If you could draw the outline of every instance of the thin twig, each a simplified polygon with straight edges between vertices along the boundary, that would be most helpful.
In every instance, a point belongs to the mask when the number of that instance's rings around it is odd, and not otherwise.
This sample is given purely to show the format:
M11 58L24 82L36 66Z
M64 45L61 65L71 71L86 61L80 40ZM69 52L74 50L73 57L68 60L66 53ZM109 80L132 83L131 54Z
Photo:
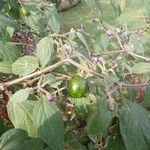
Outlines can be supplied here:
M126 53L125 52L124 50L116 50L118 51L114 51L106 52L98 54L92 55L92 57L98 57L104 55L113 55L122 53Z
M150 61L150 58L139 55L132 52L128 52L126 53L132 56L132 57L136 57L147 61Z
M104 75L100 74L94 70L88 68L84 66L83 66L71 59L68 59L68 63L69 62L73 65L80 69L85 71L86 72L93 74L96 74L94 75L101 77L99 78L104 78Z

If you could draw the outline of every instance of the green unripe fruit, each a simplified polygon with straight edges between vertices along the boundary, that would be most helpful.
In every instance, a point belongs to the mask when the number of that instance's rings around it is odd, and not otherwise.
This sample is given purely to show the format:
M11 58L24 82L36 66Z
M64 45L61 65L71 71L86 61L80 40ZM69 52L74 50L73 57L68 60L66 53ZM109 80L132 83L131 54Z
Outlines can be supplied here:
M85 96L85 95L88 91L88 83L85 78L78 75L76 75L72 77L68 82L67 87L67 91L70 96L76 98L80 98Z
M29 12L28 11L26 7L21 6L19 9L20 15L21 16L27 16Z

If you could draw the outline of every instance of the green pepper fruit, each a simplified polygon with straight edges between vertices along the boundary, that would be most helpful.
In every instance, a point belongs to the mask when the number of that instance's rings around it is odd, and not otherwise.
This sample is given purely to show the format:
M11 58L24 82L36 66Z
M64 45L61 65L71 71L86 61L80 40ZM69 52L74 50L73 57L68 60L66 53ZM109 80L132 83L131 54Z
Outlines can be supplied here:
M20 16L24 17L22 16L27 16L29 13L26 7L22 6L19 8Z
M88 83L86 79L85 78L78 75L74 75L68 82L67 87L67 91L70 96L76 98L80 98L85 96L85 95L88 91Z

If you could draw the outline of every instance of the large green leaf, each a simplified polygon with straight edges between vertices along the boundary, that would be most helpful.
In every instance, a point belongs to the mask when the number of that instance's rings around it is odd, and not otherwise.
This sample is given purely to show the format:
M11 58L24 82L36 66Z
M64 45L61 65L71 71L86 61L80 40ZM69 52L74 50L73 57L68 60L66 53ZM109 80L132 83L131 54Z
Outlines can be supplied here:
M41 39L37 45L37 49L36 53L37 51L37 56L39 60L42 67L45 67L47 65L51 58L52 52L53 54L54 50L53 43L54 45L53 40L51 37L46 37L42 39Z
M104 79L105 85L109 87L112 86L113 86L113 84L117 83L119 80L119 78L115 76L109 75L110 76L106 76Z
M70 97L68 98L71 103L75 106L75 109L76 113L82 117L86 118L90 115L92 114L95 109L95 103L96 99L94 95L93 94L89 94L89 95L86 96L88 97L78 98L74 98Z
M43 148L43 142L39 139L34 139L29 137L25 131L18 129L13 129L9 130L3 134L0 138L0 149L3 150L42 150Z
M125 9L124 11L117 20L117 22L119 25L128 24L129 27L133 29L140 28L145 25L145 24L144 20L137 17L137 16L142 17L144 15L145 11L144 3L143 1L141 2L142 1L138 2L136 4L136 2Z
M93 135L98 135L103 134L107 131L106 130L110 124L112 117L111 112L108 110L103 110L101 111L97 111L92 115L88 121L87 126L87 128L88 134Z
M123 140L120 133L118 125L113 129L113 130L108 138L108 141L106 146L106 150L126 150Z
M0 40L0 59L4 60L5 61L13 62L17 60L21 55L21 51L13 44L7 43L9 42L5 43L7 42L1 42Z
M38 134L43 140L43 141L47 143L52 150L63 150L64 148L64 130L63 121L61 117L60 113L55 103L48 103L47 99L44 97L45 98L41 98L39 102L35 105L35 107L33 111L33 118L34 124L37 130Z
M131 68L131 72L136 74L149 73L150 71L150 63L144 62L140 62L136 64Z
M97 2L99 1L95 0L90 1L92 0L85 0L86 2L91 8L96 7L97 7Z
M32 13L30 16L26 16L21 19L24 19L25 23L30 27L31 27L31 29L39 33L39 34L44 32L45 27L46 29L46 23L47 25L46 20L43 15L42 16L41 10L36 9L36 4L33 6L31 7L35 7L36 10L34 10L33 8Z
M51 8L50 6L46 12L45 10L45 14L47 17L48 24L55 33L58 33L60 30L60 17L58 13L56 8L53 6Z
M81 42L85 45L86 49L89 50L89 47L86 40L83 35L79 32L76 32L77 37L79 38Z
M30 93L29 89L22 89L16 92L10 97L10 101L20 102L25 101L28 97Z
M12 63L8 61L2 61L4 62L0 62L0 72L6 74L11 74L12 72Z
M37 137L37 133L33 124L33 116L32 118L33 109L37 101L28 100L29 92L27 89L17 91L15 94L13 94L9 101L7 105L7 109L8 115L11 121L16 128L19 128L27 131L29 135L33 137ZM21 119L22 118L24 119Z
M12 68L13 73L20 76L24 76L33 72L39 67L39 64L37 58L33 56L24 56L18 59L18 60L13 63Z
M85 146L80 143L76 137L72 132L67 132L65 135L65 148L71 150L87 150Z
M120 126L120 131L122 136L127 150L135 150L133 149L140 150L149 150L150 148L150 122L148 114L148 112L143 108L139 105L135 103L129 102L124 104L120 111L120 116L119 120Z
M21 27L17 24L19 23L17 23L13 20L1 14L0 15L0 22L4 24L5 25L12 27L15 29L19 30L20 28Z
M145 0L145 4L148 16L150 17L150 0Z
M145 91L144 100L143 102L146 107L150 107L150 87L148 86Z
M144 53L144 49L143 45L139 42L138 37L138 36L134 34L133 33L130 37L129 41L132 46L132 47L136 52L137 53L143 55Z
M97 135L104 134L109 126L111 122L112 118L112 114L110 110L108 108L108 103L104 97L103 98L101 97L97 97L97 102L96 104L97 108L95 112L91 115L87 123L87 130L88 134L93 135Z
M3 150L22 150L22 145L25 141L29 140L29 138L26 132L22 130L18 129L13 129L9 130L3 134L0 138L0 149Z
M41 139L40 139L34 138L36 139L31 139L27 141L22 144L22 149L20 150L43 150L43 143Z

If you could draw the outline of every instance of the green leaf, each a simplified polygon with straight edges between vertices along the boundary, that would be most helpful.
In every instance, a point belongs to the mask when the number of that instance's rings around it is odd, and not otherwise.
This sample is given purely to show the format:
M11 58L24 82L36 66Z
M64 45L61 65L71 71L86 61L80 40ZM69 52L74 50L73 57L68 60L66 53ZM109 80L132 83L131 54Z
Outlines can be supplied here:
M6 123L2 120L4 119L0 119L0 136L13 127L10 125L6 125Z
M36 105L36 101L27 100L25 101L15 101L15 99L11 100L10 100L7 105L7 109L8 115L11 121L15 127L16 128L18 128L26 131L29 135L29 136L36 137L37 137L37 132L33 124L33 119L32 115L34 106Z
M18 129L11 129L9 130L3 134L0 138L0 149L3 150L22 150L22 144L29 139L29 138L26 132L22 130Z
M9 74L13 73L12 72L12 63L8 61L2 61L4 62L0 62L0 73Z
M35 106L34 110L33 111L33 119L35 127L36 128L39 135L43 140L46 144L47 143L52 150L63 150L64 148L64 129L62 117L61 118L60 112L55 104L56 103L48 103L47 99L44 96Z
M145 4L148 16L150 17L150 0L145 0Z
M89 0L85 0L86 2L91 8L96 7L97 7L97 2L96 1L98 0L91 0L93 1Z
M79 38L81 42L85 45L86 49L89 50L89 47L84 37L80 32L76 32L77 37Z
M33 10L31 15L27 16L26 16L22 18L27 25L33 30L39 33L39 34L44 32L44 30L46 27L46 25L47 23L45 18L41 12L41 10L35 9L37 10ZM36 5L32 6L33 7Z
M3 134L0 138L0 149L5 150L42 150L43 148L43 142L39 139L35 138L35 139L28 137L27 133L25 131L18 129L11 129L9 130Z
M108 110L103 110L101 111L97 111L92 115L88 121L87 126L87 131L89 135L100 135L105 133L106 131L106 130L110 124L112 117L111 112Z
M0 13L4 5L4 1L3 0L0 4Z
M106 150L126 150L124 143L119 130L119 129L118 125L117 127L115 127L108 138L107 145L106 146Z
M89 135L100 135L105 133L106 131L106 130L110 124L110 123L112 119L112 114L110 110L108 110L108 102L105 101L107 100L101 97L97 97L97 105L96 103L97 108L95 112L91 115L87 123L87 131Z
M119 121L120 127L120 131L122 136L127 150L134 150L132 149L141 150L149 150L150 148L150 122L148 114L148 112L143 108L139 105L135 103L129 102L127 104L126 102L122 108L121 107Z
M18 59L18 60L13 63L12 68L13 73L20 76L24 76L33 72L39 67L39 64L37 58L33 56L24 56Z
M70 97L68 98L71 103L75 106L75 110L77 114L85 118L87 118L92 112L93 114L94 108L95 110L95 105L96 99L94 95L93 94L89 94L87 97L79 98L74 98Z
M134 29L140 28L144 26L145 24L144 19L138 18L137 16L143 17L142 16L144 15L145 11L144 3L142 0L142 3L137 3L139 2L132 4L134 5L130 5L128 8L127 7L117 20L117 22L119 25L128 24L129 28Z
M51 0L53 4L54 2L58 8L59 3L60 5L61 0Z
M53 6L51 8L50 6L46 12L45 10L45 14L47 17L48 24L55 33L58 33L60 30L60 17L58 13L56 8Z
M144 102L144 106L149 107L150 105L150 87L147 87L145 91L144 99L143 104Z
M14 62L15 61L21 56L21 52L14 44L3 42L0 41L0 59L2 59L4 61Z
M138 41L138 37L137 36L133 34L133 35L130 36L130 40L129 41L133 49L139 54L143 55L144 53L144 48L142 44Z
M100 37L101 49L103 50L107 50L107 48L109 44L109 39L107 35L106 34L102 34Z
M85 146L83 146L72 132L67 132L65 135L65 148L69 149L70 150L87 150Z
M46 37L42 39L41 39L37 45L37 49L36 53L37 51L37 56L42 67L45 67L47 65L51 58L53 51L54 53L54 50L53 43L54 45L53 40L51 37Z
M21 27L17 24L19 23L17 23L13 20L1 14L0 15L0 22L4 24L5 25L12 27L15 29L19 30L20 28Z
M40 139L34 138L36 139L32 139L27 141L22 144L22 150L43 150L43 141L42 143L41 139Z
M16 92L10 97L10 101L21 102L25 101L26 99L27 101L27 97L28 98L30 93L29 89L25 88L27 89L22 89Z
M106 76L104 79L105 85L111 87L109 86L113 86L113 84L119 81L119 78L115 76L109 75L111 76Z
M150 63L144 62L140 62L136 64L131 68L131 73L140 74L145 73L149 73L150 71Z

